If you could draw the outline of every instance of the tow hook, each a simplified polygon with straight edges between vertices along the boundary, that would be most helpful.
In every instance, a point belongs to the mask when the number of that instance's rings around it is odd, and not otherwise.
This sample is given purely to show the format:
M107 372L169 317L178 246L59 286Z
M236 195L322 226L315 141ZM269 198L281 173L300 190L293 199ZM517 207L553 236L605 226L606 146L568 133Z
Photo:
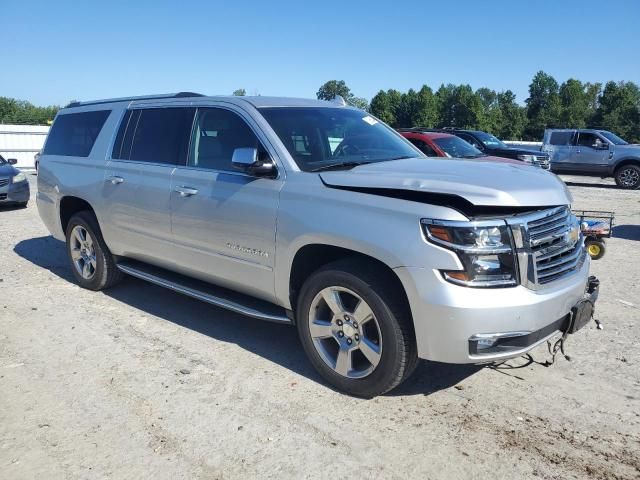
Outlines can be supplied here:
M552 359L545 362L545 366L551 366L555 361L556 354L560 352L568 362L572 359L565 353L564 348L565 341L568 335L576 332L586 325L592 318L598 330L602 330L603 326L601 322L594 317L595 307L595 303L598 299L600 282L595 276L590 276L587 282L587 286L585 290L584 298L580 301L572 308L565 326L562 331L562 336L552 346L551 342L547 342L549 352Z

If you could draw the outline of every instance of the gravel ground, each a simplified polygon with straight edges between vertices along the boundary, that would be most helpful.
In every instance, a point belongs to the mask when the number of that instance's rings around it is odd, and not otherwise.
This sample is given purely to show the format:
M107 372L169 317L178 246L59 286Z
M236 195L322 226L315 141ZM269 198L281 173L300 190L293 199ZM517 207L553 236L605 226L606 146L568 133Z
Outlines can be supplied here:
M497 366L455 366L423 362L413 378L391 394L367 401L341 395L324 385L307 363L293 328L244 318L132 278L103 294L82 290L73 283L62 243L51 238L39 219L34 201L25 209L0 209L0 477L8 479L47 478L319 478L323 477L456 478L636 479L640 477L640 238L640 192L617 190L609 180L564 176L575 197L574 207L615 210L618 224L605 256L591 267L602 283L597 315L604 325L602 332L592 324L568 340L567 349L571 362L559 357L551 368L541 365L549 356L542 346L522 358Z

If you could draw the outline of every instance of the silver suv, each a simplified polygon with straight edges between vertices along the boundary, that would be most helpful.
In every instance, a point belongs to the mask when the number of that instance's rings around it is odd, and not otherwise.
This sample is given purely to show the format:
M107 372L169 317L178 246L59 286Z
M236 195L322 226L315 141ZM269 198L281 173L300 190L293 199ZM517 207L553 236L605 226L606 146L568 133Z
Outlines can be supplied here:
M252 317L296 325L305 351L318 372L332 385L355 396L372 397L394 388L411 374L419 358L455 363L483 363L518 356L555 335L577 330L589 320L597 293L596 282L589 280L589 264L578 223L569 210L570 196L564 184L552 173L522 165L482 163L460 159L429 159L396 132L367 113L335 102L263 97L208 97L186 93L71 104L57 114L40 159L37 200L40 216L55 238L66 241L70 263L77 282L87 289L100 290L114 285L125 273Z

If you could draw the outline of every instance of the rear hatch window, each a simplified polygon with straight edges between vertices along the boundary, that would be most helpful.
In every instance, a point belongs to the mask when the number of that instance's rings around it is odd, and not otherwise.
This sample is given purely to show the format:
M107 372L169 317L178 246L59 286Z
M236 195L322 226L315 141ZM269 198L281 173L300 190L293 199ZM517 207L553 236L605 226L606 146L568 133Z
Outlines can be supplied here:
M49 133L43 152L46 155L56 155L86 157L90 154L96 139L100 132L111 110L100 110L87 112L58 115Z

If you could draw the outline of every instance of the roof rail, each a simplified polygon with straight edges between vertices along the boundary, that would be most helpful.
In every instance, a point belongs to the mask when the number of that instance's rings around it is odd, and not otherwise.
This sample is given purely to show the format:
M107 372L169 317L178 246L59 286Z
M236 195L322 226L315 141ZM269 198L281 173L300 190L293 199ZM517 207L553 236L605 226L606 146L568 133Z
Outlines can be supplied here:
M94 105L127 101L146 100L176 98L203 97L203 94L192 92L180 92L173 94L164 94L144 96L137 96L116 98L82 102L76 101L70 103L63 108L67 108L90 105Z

